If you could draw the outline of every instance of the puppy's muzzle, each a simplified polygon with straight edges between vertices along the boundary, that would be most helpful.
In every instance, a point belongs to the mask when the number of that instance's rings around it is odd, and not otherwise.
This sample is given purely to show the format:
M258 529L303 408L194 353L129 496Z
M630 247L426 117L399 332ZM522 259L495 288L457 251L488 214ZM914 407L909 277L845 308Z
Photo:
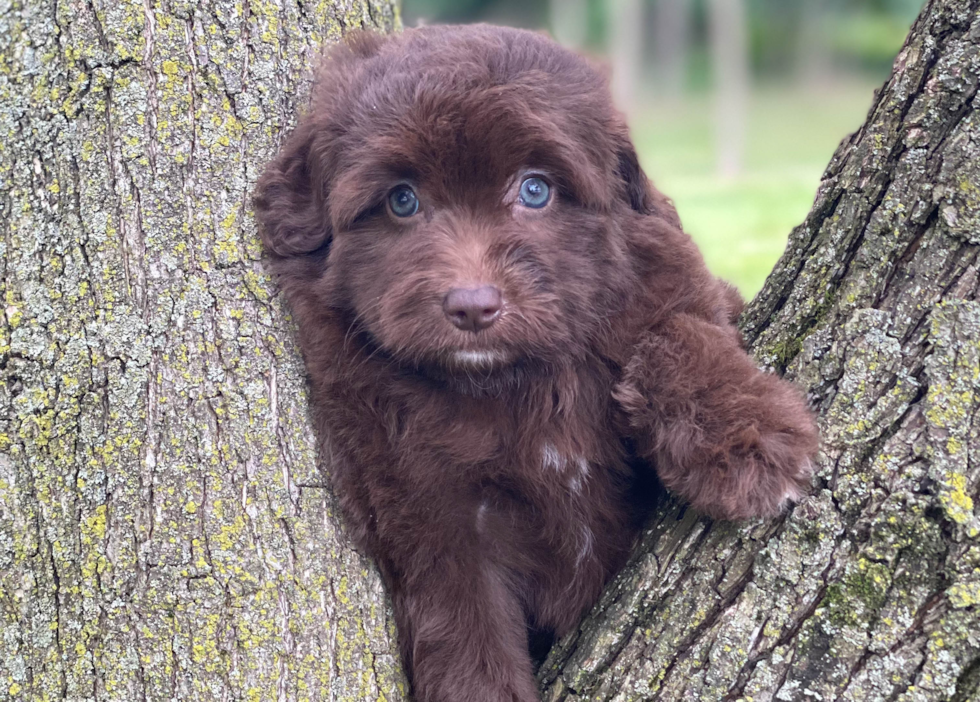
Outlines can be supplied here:
M502 295L497 287L490 285L485 285L475 288L454 288L449 291L444 299L443 304L444 313L453 325L461 330L475 333L491 326L500 316L503 304Z

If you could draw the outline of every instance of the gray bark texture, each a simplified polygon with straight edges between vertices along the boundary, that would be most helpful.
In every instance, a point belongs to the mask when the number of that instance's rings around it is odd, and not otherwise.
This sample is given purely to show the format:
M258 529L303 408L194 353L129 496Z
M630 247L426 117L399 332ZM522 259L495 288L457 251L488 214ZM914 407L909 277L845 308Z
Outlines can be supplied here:
M388 609L375 571L344 539L333 498L318 470L302 372L287 313L264 274L249 208L249 189L302 106L319 45L358 25L395 28L398 14L382 0L211 0L207 3L76 0L0 2L0 601L0 700L405 700ZM823 179L814 207L742 323L758 360L800 382L820 412L824 442L812 496L775 523L717 524L670 503L653 518L632 560L578 631L557 645L540 672L545 700L972 700L980 682L980 311L977 299L980 243L980 0L929 0L863 128L842 144Z
M865 125L842 143L824 175L812 211L791 236L785 253L742 319L745 336L760 362L786 374L805 389L820 415L822 442L813 494L780 521L749 524L714 523L673 505L651 523L635 556L576 635L558 645L540 673L547 701L706 700L849 700L866 702L980 699L980 347L980 304L977 300L980 241L980 0L929 0L897 59L892 76L877 94Z
M393 28L400 21L391 0L0 0L0 499L0 700L397 700L404 689L382 588L369 562L351 549L340 532L333 502L318 471L305 397L304 374L287 316L264 274L249 202L255 179L302 107L320 46L353 27Z

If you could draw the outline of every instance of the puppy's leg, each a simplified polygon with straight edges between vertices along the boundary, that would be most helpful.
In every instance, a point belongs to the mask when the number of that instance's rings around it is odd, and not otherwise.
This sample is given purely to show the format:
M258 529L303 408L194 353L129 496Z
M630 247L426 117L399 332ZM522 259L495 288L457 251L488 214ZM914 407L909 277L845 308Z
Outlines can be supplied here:
M476 562L467 554L442 554L422 570L408 575L394 603L398 620L412 639L402 641L403 649L409 647L415 702L538 702L539 697L533 677L527 645L527 629L522 609L503 579L490 564Z
M817 448L817 434L813 419L798 390L786 381L758 370L749 356L741 349L735 328L715 325L702 319L680 313L642 336L614 394L629 415L634 440L639 450L652 461L663 484L701 511L719 518L736 519L778 513L786 503L802 496L808 487L811 470L810 460Z

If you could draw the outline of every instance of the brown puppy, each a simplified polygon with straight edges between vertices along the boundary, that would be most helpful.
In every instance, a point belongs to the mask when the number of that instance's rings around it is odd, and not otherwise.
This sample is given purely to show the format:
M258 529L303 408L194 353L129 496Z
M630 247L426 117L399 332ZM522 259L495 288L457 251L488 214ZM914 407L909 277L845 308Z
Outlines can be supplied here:
M569 632L624 561L649 501L652 470L668 488L708 515L731 519L774 514L806 489L817 435L803 400L790 384L758 371L742 348L732 321L741 304L730 287L711 276L668 200L651 186L641 170L622 117L611 107L605 79L582 59L536 33L485 26L421 28L386 38L362 33L329 53L307 114L261 179L255 202L269 259L295 315L312 385L316 422L331 457L331 478L354 539L376 559L393 599L403 657L419 702L529 702L538 699L528 649L529 634Z

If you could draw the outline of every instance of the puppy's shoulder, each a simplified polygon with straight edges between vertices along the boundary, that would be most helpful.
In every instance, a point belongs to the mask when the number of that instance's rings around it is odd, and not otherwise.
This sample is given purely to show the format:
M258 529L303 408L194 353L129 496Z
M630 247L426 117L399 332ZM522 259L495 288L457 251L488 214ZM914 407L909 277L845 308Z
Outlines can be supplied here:
M744 306L741 296L735 287L710 272L698 247L689 234L684 231L676 211L668 199L660 195L662 201L656 203L651 214L639 219L628 235L634 258L638 283L626 312L630 319L630 326L637 335L657 326L676 314L690 314L721 326L731 326L736 322Z

